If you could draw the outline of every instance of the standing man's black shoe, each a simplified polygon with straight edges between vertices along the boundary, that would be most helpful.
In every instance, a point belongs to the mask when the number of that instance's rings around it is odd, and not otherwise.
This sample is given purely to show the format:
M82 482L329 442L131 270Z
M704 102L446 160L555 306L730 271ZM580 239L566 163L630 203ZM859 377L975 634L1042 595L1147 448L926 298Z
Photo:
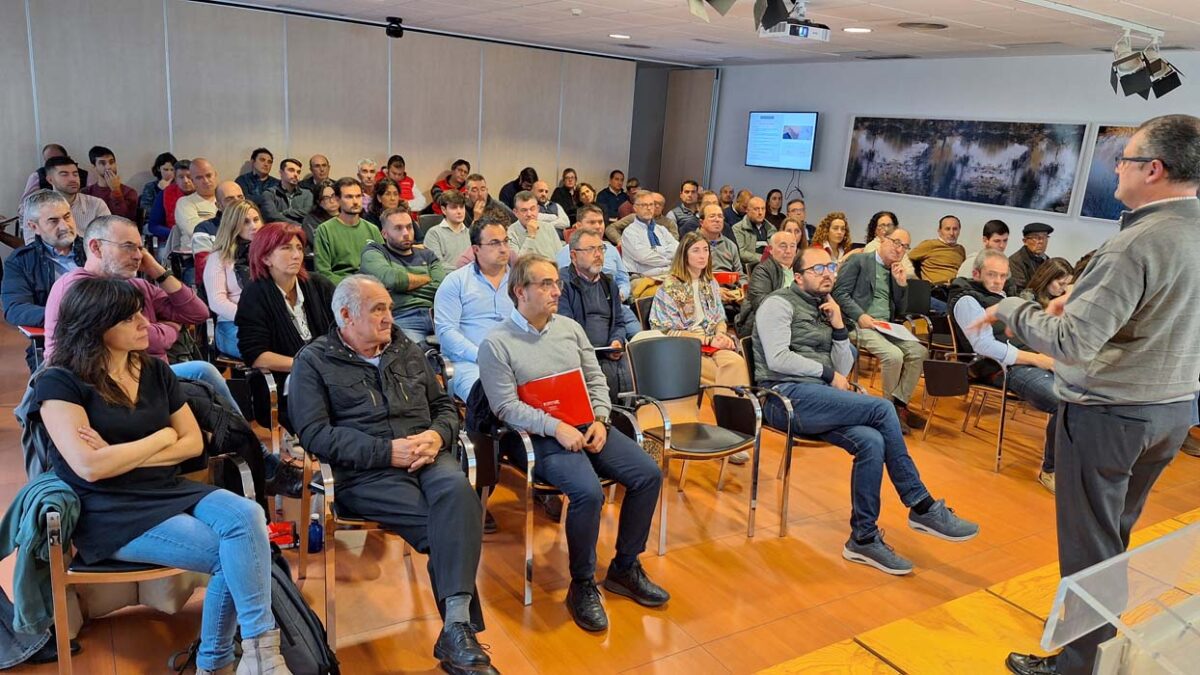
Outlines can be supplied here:
M474 629L467 623L456 622L447 624L439 636L434 648L434 655L439 661L444 670L451 673L470 672L489 672L491 665L490 658L485 649L477 640Z
M602 603L600 593L593 579L579 581L571 581L566 600L567 607L577 625L586 631L593 632L605 631L608 627L608 620Z
M498 525L490 511L485 511L485 519L483 525L483 534L495 534L498 530Z
M604 588L609 591L632 599L639 604L649 607L658 607L664 605L670 598L669 593L649 579L639 561L635 561L628 569L619 571L614 566L610 565L604 583Z
M1006 660L1006 665L1009 671L1018 675L1055 675L1059 672L1056 666L1057 655L1045 656L1046 657L1029 654L1010 653Z

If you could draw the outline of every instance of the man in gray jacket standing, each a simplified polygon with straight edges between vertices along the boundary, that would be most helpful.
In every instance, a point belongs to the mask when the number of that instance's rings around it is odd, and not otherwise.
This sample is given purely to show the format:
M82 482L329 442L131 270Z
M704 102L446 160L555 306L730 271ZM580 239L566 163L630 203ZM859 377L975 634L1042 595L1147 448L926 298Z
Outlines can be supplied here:
M1056 498L1060 571L1065 577L1126 551L1129 537L1155 481L1177 453L1195 419L1195 398L1200 380L1200 309L1193 300L1200 295L1200 269L1193 260L1200 243L1200 119L1186 114L1153 118L1140 126L1117 161L1118 186L1115 194L1130 210L1121 215L1120 232L1101 246L1073 290L1041 310L1037 304L1011 297L989 308L981 323L1003 321L1018 339L1055 360L1056 389L1063 402L1058 413ZM1098 645L1116 634L1110 625L1075 640L1054 657L1011 654L1006 664L1018 674L1092 673Z

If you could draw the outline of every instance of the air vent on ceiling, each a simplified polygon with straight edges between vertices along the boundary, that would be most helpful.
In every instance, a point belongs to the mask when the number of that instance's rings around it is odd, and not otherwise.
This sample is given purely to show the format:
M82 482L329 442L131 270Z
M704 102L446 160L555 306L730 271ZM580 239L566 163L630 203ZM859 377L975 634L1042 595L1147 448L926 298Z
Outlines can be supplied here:
M861 55L853 57L862 60L896 60L915 59L919 57L911 55L894 55L878 54L876 55Z
M1159 51L1190 51L1194 48L1184 45L1169 45L1167 46L1163 46L1159 48Z
M705 44L716 45L725 44L720 41L703 38L693 38L693 41Z
M614 46L616 46L633 49L637 49L646 50L652 49L652 47L647 45L632 43L626 44L618 44Z
M1006 48L1030 48L1056 46L1065 46L1065 43L1058 41L1044 41L1040 42L1012 43L996 43L995 46Z
M902 22L897 24L898 27L918 31L935 31L947 29L949 27L945 24L930 22Z

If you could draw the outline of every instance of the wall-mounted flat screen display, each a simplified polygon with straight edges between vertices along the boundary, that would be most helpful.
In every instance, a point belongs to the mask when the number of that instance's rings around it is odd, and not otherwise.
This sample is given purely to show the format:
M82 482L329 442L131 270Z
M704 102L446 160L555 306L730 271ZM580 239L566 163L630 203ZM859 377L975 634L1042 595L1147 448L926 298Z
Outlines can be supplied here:
M805 171L812 170L818 114L814 112L766 112L752 111L749 116L745 165L750 166Z

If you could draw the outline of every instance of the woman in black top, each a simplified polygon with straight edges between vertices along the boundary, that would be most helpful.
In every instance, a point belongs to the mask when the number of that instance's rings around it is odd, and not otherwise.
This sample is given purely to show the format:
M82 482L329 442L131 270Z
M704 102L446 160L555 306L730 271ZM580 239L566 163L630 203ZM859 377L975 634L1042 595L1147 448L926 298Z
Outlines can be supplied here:
M552 194L551 200L562 207L570 223L576 223L576 212L579 205L577 198L577 174L574 169L567 167L563 172L559 183Z
M313 207L305 216L301 226L305 232L306 250L311 252L313 236L318 226L325 221L338 216L339 210L338 201L333 180L326 179L315 186Z
M240 626L245 660L252 664L246 672L288 672L279 653L279 637L270 606L270 553L263 511L256 503L221 489L180 478L178 463L202 453L202 434L171 370L162 361L146 356L149 323L142 312L144 301L141 291L122 280L96 278L79 280L64 297L55 334L56 350L34 386L40 415L54 444L51 461L54 472L74 489L81 501L81 513L72 540L83 562L92 563L109 558L178 567L211 575L205 598L197 663L202 673L229 667L234 659L234 630Z
M781 226L786 216L783 210L783 194L781 190L777 189L772 189L767 193L766 200L767 210L765 218L777 231Z

